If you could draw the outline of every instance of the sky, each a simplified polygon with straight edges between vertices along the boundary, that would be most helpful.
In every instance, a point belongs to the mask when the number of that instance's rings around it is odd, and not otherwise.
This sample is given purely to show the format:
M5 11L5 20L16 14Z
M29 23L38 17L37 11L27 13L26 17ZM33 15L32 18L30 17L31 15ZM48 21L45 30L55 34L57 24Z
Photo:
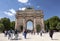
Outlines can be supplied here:
M11 19L12 21L15 20L15 14L17 10L24 10L26 6L27 7L30 6L34 7L34 9L39 10L37 9L42 10L43 10L44 17L44 21L45 20L53 16L57 16L60 17L59 14L60 16L60 0L0 0L0 18L6 17Z
M15 15L17 10L25 10L25 8L30 6L34 7L35 10L43 10L44 18L44 20L46 20L51 17L53 16L57 16L60 17L60 0L0 0L0 18L7 17L8 18L12 21L16 20L15 19Z
M30 21L28 21L27 24L27 29L29 30L33 30L33 23Z

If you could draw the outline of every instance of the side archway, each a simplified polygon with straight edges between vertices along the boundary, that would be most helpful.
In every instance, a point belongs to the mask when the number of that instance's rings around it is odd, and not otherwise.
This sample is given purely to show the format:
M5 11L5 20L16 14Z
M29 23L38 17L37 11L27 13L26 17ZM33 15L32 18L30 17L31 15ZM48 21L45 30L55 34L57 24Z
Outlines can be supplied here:
M20 25L20 29L19 27L21 33L22 31L23 33L23 25Z
M36 26L36 31L39 32L41 31L41 27L38 23Z

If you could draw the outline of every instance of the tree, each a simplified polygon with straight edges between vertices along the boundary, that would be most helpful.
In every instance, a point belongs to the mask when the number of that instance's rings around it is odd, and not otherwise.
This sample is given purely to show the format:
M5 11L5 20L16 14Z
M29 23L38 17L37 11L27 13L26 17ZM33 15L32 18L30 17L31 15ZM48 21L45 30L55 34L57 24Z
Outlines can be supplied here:
M10 19L8 18L2 18L1 21L4 26L5 31L6 30L9 30L10 28Z
M57 28L56 28L58 24L60 21L59 17L55 16L52 17L46 20L45 20L44 24L45 22L45 30L49 30L52 29L57 30Z
M47 33L50 28L49 24L49 20L45 20L47 21L44 21L45 27L45 31L46 29Z
M49 19L50 30L51 29L57 30L56 29L57 24L59 21L59 17L55 16L53 16L53 17Z
M0 24L0 32L3 32L4 30L4 26L1 22Z
M11 21L13 22L10 22L10 29L13 29L14 31L15 25L15 21Z
M56 29L59 30L60 30L60 21L57 25Z

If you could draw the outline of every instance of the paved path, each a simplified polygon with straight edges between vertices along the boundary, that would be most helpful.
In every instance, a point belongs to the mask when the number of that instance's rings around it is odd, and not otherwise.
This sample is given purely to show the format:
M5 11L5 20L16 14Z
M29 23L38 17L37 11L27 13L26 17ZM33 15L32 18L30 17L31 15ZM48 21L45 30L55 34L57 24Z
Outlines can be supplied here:
M19 40L13 40L15 39L11 40L8 40L8 37L4 37L4 34L2 32L0 35L0 41L60 41L60 32L56 32L55 34L54 32L53 40L50 39L52 38L50 38L48 33L44 33L42 37L41 36L36 34L37 35L33 35L29 34L27 35L27 39L24 39L23 35L21 34L19 34ZM14 37L13 36L13 38L14 38Z

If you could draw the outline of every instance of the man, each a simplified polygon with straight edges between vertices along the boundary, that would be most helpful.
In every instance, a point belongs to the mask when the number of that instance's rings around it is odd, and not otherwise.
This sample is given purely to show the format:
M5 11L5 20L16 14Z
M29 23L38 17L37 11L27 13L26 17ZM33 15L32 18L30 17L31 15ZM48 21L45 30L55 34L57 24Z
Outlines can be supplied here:
M51 31L50 29L49 34L51 38L52 39L53 39L53 35L54 31L52 29Z

